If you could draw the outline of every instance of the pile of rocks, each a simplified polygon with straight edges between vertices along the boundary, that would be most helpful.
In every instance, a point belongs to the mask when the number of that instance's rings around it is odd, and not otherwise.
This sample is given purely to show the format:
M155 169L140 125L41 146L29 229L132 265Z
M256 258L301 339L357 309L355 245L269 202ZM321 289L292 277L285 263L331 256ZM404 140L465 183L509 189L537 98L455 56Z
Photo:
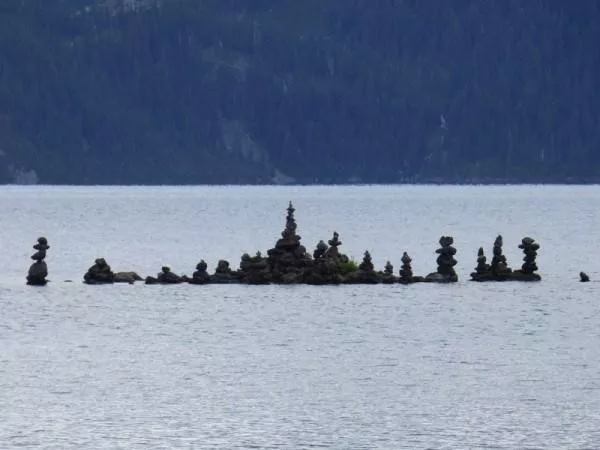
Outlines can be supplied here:
M364 253L362 262L359 265L357 270L348 274L345 279L345 282L349 284L377 284L380 280L372 262L372 258L369 251L365 251Z
M486 263L487 259L481 246L478 251L477 260L477 265L474 272L471 273L471 279L475 281L484 281L486 277L491 276L490 265Z
M36 252L31 257L35 262L30 266L27 277L27 285L42 286L46 285L48 281L46 278L48 275L48 270L46 262L44 261L47 251L50 247L45 237L39 237L37 242L33 247Z
M535 242L535 240L529 237L524 237L518 247L523 250L524 256L523 260L524 262L520 270L513 272L513 278L518 281L540 281L541 277L539 274L535 273L538 269L536 262L537 252L540 248L539 244Z
M240 267L238 273L239 278L242 283L257 285L269 284L272 280L267 259L263 257L261 253L257 252L255 256L252 257L246 253L241 257Z
M110 284L114 282L114 274L108 264L104 258L96 258L94 265L90 267L84 276L84 283L89 284Z
M239 282L239 277L237 273L231 270L230 263L226 260L219 260L216 267L215 272L211 277L211 283L220 284L228 284L235 283Z
M435 251L439 254L437 261L438 266L437 271L427 275L424 281L431 282L439 282L443 283L448 282L458 282L458 277L453 267L458 263L454 257L456 250L453 246L453 237L447 236L442 236L439 240L440 248Z
M493 275L499 278L508 278L511 273L512 273L512 269L508 265L507 260L503 253L502 246L503 248L503 239L501 235L498 235L494 242L493 249L493 255L490 267L490 270Z
M410 284L425 281L424 277L420 276L414 276L413 273L411 264L412 260L408 253L404 252L401 260L402 264L401 268L399 272L399 277L398 282L402 284Z
M395 276L394 275L394 268L391 262L388 260L385 265L383 273L380 276L382 283L387 284L392 284L396 282L397 281Z
M305 268L304 279L304 283L314 285L339 284L343 282L343 278L340 273L340 265L339 267L340 255L337 248L341 243L338 238L338 234L334 232L334 238L328 242L335 244L331 248L322 240L319 241L313 253L313 258L312 263Z
M474 272L470 274L473 281L538 281L542 279L539 274L535 273L538 269L536 262L537 251L539 247L535 240L529 237L523 238L521 243L518 247L522 249L525 255L524 262L521 269L514 271L508 266L507 261L502 249L503 245L503 239L500 234L494 241L493 253L493 257L490 265L486 264L486 259L482 248L478 250L477 266Z
M181 276L173 272L169 266L161 266L161 272L158 273L156 277L148 276L145 280L145 284L179 284L183 283L188 282L188 277L184 275Z
M282 237L276 242L275 247L267 251L268 256L267 260L273 283L280 283L289 284L302 283L304 280L304 269L311 266L312 261L310 255L307 253L305 247L300 244L301 236L296 233L297 225L294 216L294 207L290 201L287 211L286 224L284 229L281 234Z
M211 279L210 275L207 272L207 263L202 259L196 266L196 271L193 272L192 277L188 282L191 284L201 285L210 283Z

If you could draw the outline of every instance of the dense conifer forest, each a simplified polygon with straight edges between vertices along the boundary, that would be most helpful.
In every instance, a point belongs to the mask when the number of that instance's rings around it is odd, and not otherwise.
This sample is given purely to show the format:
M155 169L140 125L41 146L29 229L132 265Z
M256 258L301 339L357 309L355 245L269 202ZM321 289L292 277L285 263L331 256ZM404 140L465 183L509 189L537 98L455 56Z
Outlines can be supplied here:
M589 0L185 0L1 0L0 5L0 183L103 184L302 183L491 182L600 182L600 1Z

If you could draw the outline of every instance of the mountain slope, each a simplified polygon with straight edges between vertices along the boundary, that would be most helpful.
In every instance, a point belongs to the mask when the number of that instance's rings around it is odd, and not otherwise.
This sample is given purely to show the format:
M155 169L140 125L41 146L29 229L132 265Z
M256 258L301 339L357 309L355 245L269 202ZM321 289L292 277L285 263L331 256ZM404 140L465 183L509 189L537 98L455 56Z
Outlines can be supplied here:
M598 49L600 4L596 2L460 0L445 2L342 0L164 0L160 2L92 2L82 9L80 1L5 0L0 9L0 181L59 183L254 183L295 180L299 182L550 181L590 181L599 180L600 98L595 85L600 73Z

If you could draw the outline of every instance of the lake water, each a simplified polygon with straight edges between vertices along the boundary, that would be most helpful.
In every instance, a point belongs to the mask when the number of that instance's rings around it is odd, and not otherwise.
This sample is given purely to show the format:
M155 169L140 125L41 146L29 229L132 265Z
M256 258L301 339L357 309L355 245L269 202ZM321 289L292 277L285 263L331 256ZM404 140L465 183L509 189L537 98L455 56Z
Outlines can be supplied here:
M440 187L420 186L300 187L37 187L0 187L0 448L107 449L237 448L438 449L600 449L600 283L578 283L580 269L600 280L599 186ZM305 286L83 286L79 280L96 257L104 256L115 270L134 270L143 275L155 275L163 263L188 276L202 257L213 271L220 257L237 267L241 253L271 248L284 226L287 201L294 200L299 233L308 249L337 230L343 243L341 250L359 260L367 248L379 269L390 259L398 271L403 250L411 254L416 275L434 271L438 236L454 235L460 283L447 285L309 287ZM479 245L489 254L496 234L503 233L505 254L514 269L521 264L520 238L529 234L539 242L541 283L469 283ZM39 235L47 236L51 246L47 259L52 282L43 289L23 285L33 245Z

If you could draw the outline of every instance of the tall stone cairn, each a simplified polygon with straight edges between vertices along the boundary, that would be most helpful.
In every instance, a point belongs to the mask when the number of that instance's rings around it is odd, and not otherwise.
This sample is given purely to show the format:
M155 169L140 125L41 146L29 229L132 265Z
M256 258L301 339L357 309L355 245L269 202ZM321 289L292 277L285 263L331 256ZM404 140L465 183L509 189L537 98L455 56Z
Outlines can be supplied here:
M490 265L486 263L487 259L481 246L478 251L477 258L477 265L475 269L474 268L475 272L471 274L473 276L478 275L482 275L489 272L490 270Z
M503 243L503 239L501 235L498 235L494 242L493 249L493 255L490 267L490 271L491 271L493 275L505 275L513 271L508 267L507 260L503 253L502 249Z
M50 247L45 237L39 237L37 242L33 247L36 252L31 257L35 262L30 266L27 277L27 285L43 286L47 284L48 269L45 261L46 253Z
M521 272L524 274L532 274L538 270L537 264L536 263L537 251L540 247L538 243L535 242L535 240L529 237L524 237L521 243L518 247L523 250L524 256L523 260L524 262L521 268Z
M398 275L400 275L399 282L406 284L413 282L413 274L411 264L412 260L410 256L405 251L401 259L402 265Z
M433 282L455 282L459 280L453 267L458 263L454 257L456 250L453 246L453 237L449 236L442 236L439 240L440 247L435 252L439 255L437 259L438 268L436 272L430 274L426 277L426 281Z
M312 260L309 254L307 254L305 247L300 244L301 236L296 233L297 227L294 215L295 209L290 201L287 209L286 224L284 229L281 234L281 238L276 242L275 247L267 251L268 256L267 261L272 277L273 282L290 284L303 282L303 274L304 268L311 264Z

